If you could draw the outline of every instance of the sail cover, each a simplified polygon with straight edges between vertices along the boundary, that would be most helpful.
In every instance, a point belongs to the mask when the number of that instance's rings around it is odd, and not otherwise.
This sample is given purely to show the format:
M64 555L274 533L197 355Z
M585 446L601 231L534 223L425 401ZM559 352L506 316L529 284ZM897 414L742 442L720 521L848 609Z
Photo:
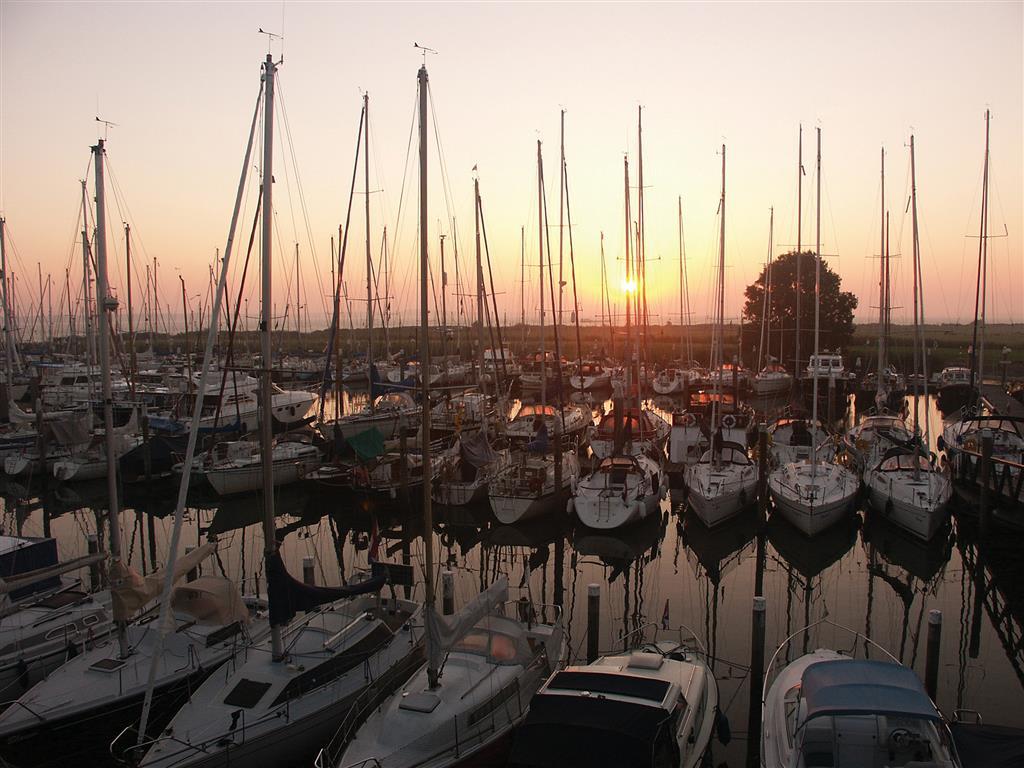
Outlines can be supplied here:
M461 439L460 449L462 458L477 469L487 466L497 461L498 456L489 443L485 431L481 430L471 436Z
M371 563L371 578L346 587L321 587L308 585L292 577L287 570L278 551L267 555L266 564L268 583L268 598L270 606L270 622L272 626L286 626L299 611L308 611L326 603L341 599L378 591L387 583L387 566L376 562Z
M495 608L506 602L508 595L508 578L503 576L494 582L484 591L455 614L451 616L442 616L432 609L424 612L429 654L429 662L433 669L439 669L448 650L464 636L483 618L494 612Z
M110 568L113 616L116 621L127 621L142 607L162 594L165 577L165 569L143 576L122 561L114 561ZM214 553L217 547L217 542L208 542L194 551L177 558L174 563L173 582L177 582L190 571L196 568L205 558Z
M248 623L250 616L237 585L228 578L217 576L204 576L175 587L171 599L172 609L191 615L200 625L227 625L237 622Z

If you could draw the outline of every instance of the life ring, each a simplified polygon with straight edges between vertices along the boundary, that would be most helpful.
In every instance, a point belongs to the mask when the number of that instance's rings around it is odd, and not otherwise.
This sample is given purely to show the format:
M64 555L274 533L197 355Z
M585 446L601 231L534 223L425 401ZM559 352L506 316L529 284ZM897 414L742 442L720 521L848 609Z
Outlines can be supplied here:
M735 416L731 414L726 414L722 419L722 426L728 429L734 428L736 425L736 420Z
M683 415L682 419L682 423L684 427L693 427L696 423L696 418L694 414L690 412L688 412Z

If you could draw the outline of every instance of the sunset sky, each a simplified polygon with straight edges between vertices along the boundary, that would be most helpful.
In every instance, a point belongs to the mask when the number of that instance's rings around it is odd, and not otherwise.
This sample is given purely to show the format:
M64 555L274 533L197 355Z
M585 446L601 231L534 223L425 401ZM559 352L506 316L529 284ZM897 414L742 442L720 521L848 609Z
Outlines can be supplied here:
M965 322L973 313L986 107L992 110L990 234L990 255L991 319L1020 322L1022 315L1024 18L1022 2L970 3L349 4L331 3L66 3L5 1L0 6L0 211L7 220L10 267L16 274L20 326L38 294L37 262L55 280L54 312L61 306L66 267L76 296L80 289L79 182L87 172L90 145L105 131L94 117L110 120L108 154L118 191L109 195L111 279L123 297L124 244L119 221L131 217L137 274L157 257L161 303L181 316L180 274L195 305L205 291L215 249L223 249L267 41L257 28L284 34L270 49L281 57L275 184L278 316L293 294L294 243L299 242L303 310L314 327L324 326L330 270L330 239L344 218L363 91L370 92L372 246L376 257L385 224L392 249L393 305L410 321L416 308L415 142L406 162L421 57L413 41L440 51L427 57L443 170L431 127L431 254L436 260L438 233L452 234L454 216L464 279L471 266L473 240L472 167L478 167L501 311L514 323L520 316L520 227L526 227L526 264L537 264L536 140L543 140L549 219L558 224L558 111L566 109L566 149L582 319L597 319L602 230L614 299L622 303L623 155L627 152L636 185L638 104L643 106L649 297L654 322L679 322L677 196L682 195L693 317L705 322L716 262L722 143L727 144L727 316L738 316L743 287L754 280L767 255L769 208L774 205L776 254L796 245L797 126L804 124L804 244L813 248L815 232L814 129L823 132L822 251L861 301L857 319L868 321L876 314L880 147L887 148L887 193L896 263L896 318L910 315L909 135L915 133L926 317ZM350 294L365 295L363 199L356 198L345 271ZM231 283L237 286L256 193L250 186ZM537 268L527 266L526 319L537 320ZM250 314L256 315L257 280L249 279ZM352 305L361 325L366 303Z

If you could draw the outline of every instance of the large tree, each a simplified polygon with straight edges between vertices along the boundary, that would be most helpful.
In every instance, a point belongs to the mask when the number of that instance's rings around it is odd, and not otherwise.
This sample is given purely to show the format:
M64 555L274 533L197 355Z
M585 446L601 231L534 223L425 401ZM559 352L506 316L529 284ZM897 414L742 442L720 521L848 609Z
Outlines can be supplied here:
M797 265L799 260L800 278L800 356L804 362L814 350L815 298L815 267L817 259L812 251L800 253L790 252L777 257L771 265L771 291L769 312L770 332L767 352L778 358L781 340L783 347L783 355L786 366L792 370L795 351L797 306ZM846 348L854 333L853 316L859 300L853 293L841 291L841 279L822 259L821 274L820 346L823 351ZM753 338L755 346L760 335L768 268L764 267L756 281L745 289L744 322L747 326L748 339Z

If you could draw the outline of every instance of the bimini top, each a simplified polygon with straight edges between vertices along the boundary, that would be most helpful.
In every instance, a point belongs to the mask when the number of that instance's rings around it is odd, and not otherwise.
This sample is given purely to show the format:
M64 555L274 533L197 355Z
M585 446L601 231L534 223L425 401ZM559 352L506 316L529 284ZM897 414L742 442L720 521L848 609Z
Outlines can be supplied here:
M802 695L806 703L806 720L821 716L882 714L907 716L933 720L941 719L914 670L896 663L879 661L849 659L818 662L807 667L802 676Z

